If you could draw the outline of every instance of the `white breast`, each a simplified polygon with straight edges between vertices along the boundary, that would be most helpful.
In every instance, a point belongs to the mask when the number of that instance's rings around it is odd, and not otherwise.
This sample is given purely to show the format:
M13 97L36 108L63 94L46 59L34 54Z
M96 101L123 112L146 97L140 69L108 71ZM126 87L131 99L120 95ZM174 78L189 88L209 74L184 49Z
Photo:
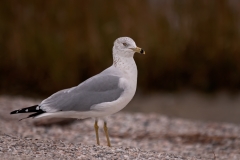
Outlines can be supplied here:
M117 62L112 65L121 72L121 78L119 83L119 87L123 88L124 90L121 96L116 100L112 102L108 102L99 104L91 107L92 110L98 111L98 117L103 117L108 115L113 114L119 111L125 107L132 99L135 94L136 90L137 82L137 68L134 60L133 57L129 57L122 59L124 58L120 57L119 58Z

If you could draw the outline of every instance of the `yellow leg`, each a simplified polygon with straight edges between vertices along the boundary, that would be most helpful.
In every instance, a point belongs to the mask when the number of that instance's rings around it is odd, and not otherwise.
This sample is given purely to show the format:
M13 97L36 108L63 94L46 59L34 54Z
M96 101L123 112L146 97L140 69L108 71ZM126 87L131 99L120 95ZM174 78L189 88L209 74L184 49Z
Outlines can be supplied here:
M97 144L100 145L98 131L98 127L99 129L98 124L98 120L95 120L95 125L94 125L96 136Z
M108 146L111 147L109 136L108 132L107 123L108 122L104 122L104 130L107 140Z

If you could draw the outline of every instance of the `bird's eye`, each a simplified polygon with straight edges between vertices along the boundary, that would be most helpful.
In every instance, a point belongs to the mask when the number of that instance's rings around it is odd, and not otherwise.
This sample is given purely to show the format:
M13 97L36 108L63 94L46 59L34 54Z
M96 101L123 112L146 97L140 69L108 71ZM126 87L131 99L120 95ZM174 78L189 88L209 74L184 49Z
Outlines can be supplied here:
M123 43L123 44L126 48L128 45L127 43Z

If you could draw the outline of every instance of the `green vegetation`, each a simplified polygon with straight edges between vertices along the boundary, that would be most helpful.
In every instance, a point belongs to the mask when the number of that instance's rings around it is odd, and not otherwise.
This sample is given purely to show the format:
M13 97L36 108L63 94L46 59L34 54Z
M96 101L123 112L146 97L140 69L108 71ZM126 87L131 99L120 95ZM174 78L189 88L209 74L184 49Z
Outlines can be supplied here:
M154 0L142 1L114 1L110 0L102 1L62 1L56 0L48 1L44 0L40 1L24 0L25 1L1 0L0 5L0 92L19 91L36 92L40 94L49 94L60 89L76 85L87 78L101 71L112 63L111 51L114 40L121 36L128 36L133 38L139 46L146 50L146 56L135 55L139 70L139 81L138 85L141 89L156 90L177 90L185 88L191 88L206 91L210 91L223 88L233 90L240 89L240 36L239 32L240 24L240 2L235 0L215 0L211 1L203 0L189 0L181 1L177 0L159 1Z

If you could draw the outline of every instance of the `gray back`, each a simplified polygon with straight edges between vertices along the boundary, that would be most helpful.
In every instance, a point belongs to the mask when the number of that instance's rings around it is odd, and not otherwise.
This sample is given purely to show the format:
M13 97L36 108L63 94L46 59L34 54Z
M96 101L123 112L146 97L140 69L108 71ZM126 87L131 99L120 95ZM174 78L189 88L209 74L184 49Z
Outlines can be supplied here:
M118 86L120 78L117 76L101 74L99 74L95 76L91 78L90 78L79 85L75 87L68 89L62 90L54 94L45 100L40 104L41 108L44 109L44 105L46 105L54 110L59 111L89 111L91 107L93 105L105 102L109 102L117 100L120 96L124 90Z

